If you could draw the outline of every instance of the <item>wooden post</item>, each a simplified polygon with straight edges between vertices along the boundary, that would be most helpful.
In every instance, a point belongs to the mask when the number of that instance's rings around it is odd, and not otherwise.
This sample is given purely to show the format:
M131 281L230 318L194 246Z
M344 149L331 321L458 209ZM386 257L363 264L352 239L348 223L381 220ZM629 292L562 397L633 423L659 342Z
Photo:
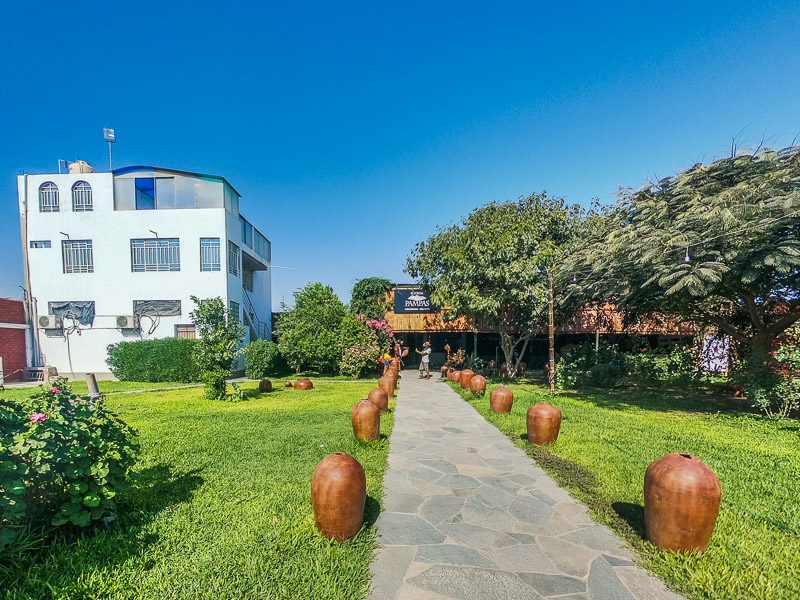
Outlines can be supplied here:
M550 370L548 375L550 391L551 396L555 393L555 369L554 346L554 300L552 278L551 270L547 268L548 290L548 327L549 349L549 362Z
M98 386L95 375L92 373L87 373L85 377L86 378L89 395L91 399L97 398L101 395Z

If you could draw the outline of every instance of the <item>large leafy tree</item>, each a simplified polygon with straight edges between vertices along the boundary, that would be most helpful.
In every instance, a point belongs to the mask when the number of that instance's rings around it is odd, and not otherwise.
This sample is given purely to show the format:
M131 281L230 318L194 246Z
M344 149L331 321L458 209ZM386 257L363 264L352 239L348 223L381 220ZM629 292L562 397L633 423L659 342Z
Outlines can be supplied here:
M295 304L294 308L283 313L277 324L279 339L279 350L289 365L298 371L305 366L318 366L324 370L333 371L338 365L341 356L342 344L347 342L342 340L343 322L347 313L345 305L341 302L331 286L327 286L315 281L294 292Z
M387 279L379 277L370 277L358 280L354 285L351 295L350 309L357 314L363 315L369 319L383 319L386 311L390 308L386 295L393 289L393 283Z
M499 331L503 353L511 374L515 373L518 364L534 331L546 323L547 307L547 271L560 260L574 238L583 214L579 206L569 206L561 198L552 198L542 193L504 203L493 202L475 210L458 224L437 230L429 239L416 245L407 260L406 271L426 288L434 301L449 308L445 318L450 319L472 314L477 319L494 325Z
M206 395L209 399L220 400L226 397L226 378L230 375L237 349L244 339L245 331L239 320L227 311L220 297L202 300L195 296L190 296L197 306L189 315L199 334L199 339L194 349L194 360L201 371L205 386Z
M768 351L775 338L800 318L800 239L800 147L793 147L778 151L766 150L755 155L743 155L695 166L685 172L621 195L617 205L607 212L601 227L585 238L583 246L559 268L559 280L569 288L566 305L577 306L589 301L614 301L632 317L658 311L716 327L744 345L759 351Z

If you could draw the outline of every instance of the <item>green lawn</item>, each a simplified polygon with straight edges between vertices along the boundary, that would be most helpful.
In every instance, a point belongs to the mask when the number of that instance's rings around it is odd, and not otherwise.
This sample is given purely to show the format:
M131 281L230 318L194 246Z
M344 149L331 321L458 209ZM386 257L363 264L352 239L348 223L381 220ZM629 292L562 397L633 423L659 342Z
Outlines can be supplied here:
M753 414L722 411L723 403L697 392L642 390L613 391L599 390L561 393L551 400L544 386L530 384L508 385L515 395L512 413L500 416L489 411L489 400L458 390L478 411L536 459L545 470L591 509L596 519L613 527L639 552L643 564L684 595L698 599L798 600L800 595L800 421L773 422ZM670 452L687 452L698 456L719 476L723 491L723 504L710 546L704 554L688 556L661 551L644 540L643 501L643 477L649 463ZM540 450L530 445L525 437L525 413L531 404L547 400L561 409L563 418L560 436L556 444Z
M349 413L355 401L366 396L373 383L317 383L314 390L304 392L278 387L272 394L258 395L256 383L243 385L251 400L239 403L212 402L202 398L202 388L113 396L107 399L141 435L140 479L118 506L119 519L107 529L101 526L82 531L62 530L41 540L34 537L0 556L0 598L11 599L168 599L173 598L222 599L323 598L348 600L366 597L369 585L369 565L375 546L374 522L380 511L382 479L387 464L388 436L394 423L392 412L381 416L382 440L370 443L354 440ZM354 540L341 544L322 538L315 529L310 499L310 479L318 461L337 450L356 456L367 472L366 525Z
M146 389L161 389L171 387L195 385L201 384L191 384L176 382L161 382L157 383L141 382L113 381L98 381L98 388L103 393L109 393L129 391L134 391ZM31 394L39 391L39 387L14 387L8 386L4 391L0 391L0 398L12 398L17 399L30 397ZM88 395L88 388L85 380L70 381L73 388L74 393L78 395Z

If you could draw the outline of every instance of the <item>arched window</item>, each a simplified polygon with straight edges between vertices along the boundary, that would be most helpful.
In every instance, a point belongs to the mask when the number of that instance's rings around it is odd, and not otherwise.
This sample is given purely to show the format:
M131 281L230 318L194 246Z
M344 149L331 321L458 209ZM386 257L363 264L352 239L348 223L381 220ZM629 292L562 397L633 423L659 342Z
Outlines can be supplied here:
M93 210L92 190L90 184L84 181L78 181L73 186L72 190L73 212L88 212Z
M59 191L57 186L52 182L45 182L39 187L40 212L59 212L60 208L59 201Z

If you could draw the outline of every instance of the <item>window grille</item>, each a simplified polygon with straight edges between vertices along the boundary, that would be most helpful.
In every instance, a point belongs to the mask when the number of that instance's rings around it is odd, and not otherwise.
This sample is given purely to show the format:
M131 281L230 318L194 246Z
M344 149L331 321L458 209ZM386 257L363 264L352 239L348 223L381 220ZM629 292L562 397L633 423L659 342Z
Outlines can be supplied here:
M254 284L254 275L252 270L242 267L242 287L249 292L253 292Z
M64 240L62 243L63 265L63 270L65 274L72 273L94 273L93 260L92 240Z
M200 253L201 271L221 271L220 238L200 238Z
M79 181L73 186L72 190L73 212L88 212L93 211L92 189L89 183L83 181Z
M228 269L229 273L233 275L238 276L239 272L239 248L235 243L228 241Z
M176 337L186 339L196 339L197 337L196 329L194 324L179 324L175 326L175 331Z
M34 249L47 248L51 248L51 240L41 240L39 241L30 241L30 248Z
M46 182L41 185L39 190L40 212L59 212L60 208L59 201L59 191L57 186L51 182Z
M180 247L178 238L157 238L153 239L131 239L132 272L180 271Z
M240 311L240 307L239 303L233 301L229 301L229 318L234 319L238 322L241 322Z

